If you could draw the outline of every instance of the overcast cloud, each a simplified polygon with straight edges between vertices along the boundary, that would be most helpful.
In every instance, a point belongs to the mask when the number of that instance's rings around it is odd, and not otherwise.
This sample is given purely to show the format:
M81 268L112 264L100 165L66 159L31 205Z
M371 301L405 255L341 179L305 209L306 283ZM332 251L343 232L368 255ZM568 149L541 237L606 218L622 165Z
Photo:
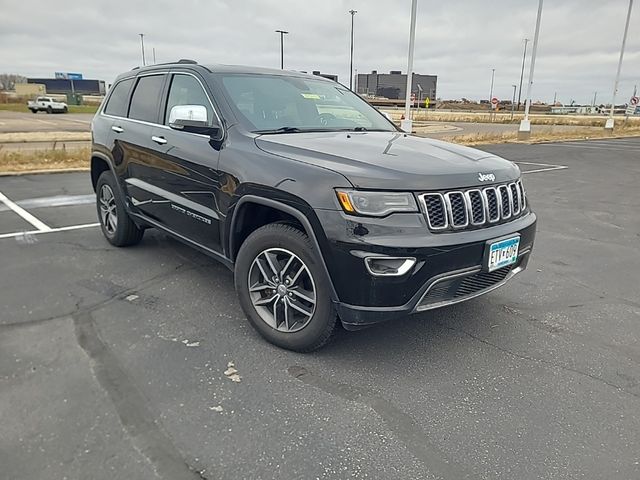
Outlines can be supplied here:
M360 72L406 70L410 0L236 0L126 1L58 0L53 3L43 0L0 0L0 72L49 77L56 71L81 72L88 78L105 79L109 84L117 74L141 63L139 33L145 33L146 56L149 63L154 47L158 63L188 57L203 63L242 64L279 67L279 36L273 31L280 28L291 32L285 39L285 68L338 74L341 82L348 85L350 17L347 10L356 9L354 67ZM501 98L511 98L513 84L519 82L523 37L533 38L537 5L536 0L495 0L490 2L469 0L418 0L415 72L438 75L438 96L442 98L488 98L492 68L496 68L495 95ZM590 102L596 90L599 102L610 101L628 2L624 0L546 0L544 9L532 99L551 101L556 91L560 101ZM636 83L640 84L640 12L635 5L622 72L619 101L627 101Z

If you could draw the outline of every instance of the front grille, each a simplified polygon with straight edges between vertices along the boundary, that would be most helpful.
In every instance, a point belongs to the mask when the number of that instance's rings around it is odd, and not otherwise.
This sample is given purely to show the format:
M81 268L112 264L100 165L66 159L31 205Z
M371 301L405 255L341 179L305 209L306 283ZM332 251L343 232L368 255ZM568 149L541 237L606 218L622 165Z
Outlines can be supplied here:
M425 308L430 305L457 300L467 297L492 287L505 280L515 265L511 265L491 272L481 271L464 276L442 280L432 285L420 302L417 308Z
M478 189L460 190L445 192L437 192L421 194L420 198L430 229L434 231L444 231L457 229L476 228L506 221L520 215L525 211L526 203L526 197L521 180L516 182Z

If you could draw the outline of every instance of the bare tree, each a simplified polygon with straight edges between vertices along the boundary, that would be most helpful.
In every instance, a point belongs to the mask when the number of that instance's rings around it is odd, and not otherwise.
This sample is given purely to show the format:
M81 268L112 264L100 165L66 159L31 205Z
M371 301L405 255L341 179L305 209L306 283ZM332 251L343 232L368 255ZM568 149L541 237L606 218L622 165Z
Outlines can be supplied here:
M13 90L15 89L15 83L26 83L27 81L26 77L20 75L14 74L0 74L0 91Z

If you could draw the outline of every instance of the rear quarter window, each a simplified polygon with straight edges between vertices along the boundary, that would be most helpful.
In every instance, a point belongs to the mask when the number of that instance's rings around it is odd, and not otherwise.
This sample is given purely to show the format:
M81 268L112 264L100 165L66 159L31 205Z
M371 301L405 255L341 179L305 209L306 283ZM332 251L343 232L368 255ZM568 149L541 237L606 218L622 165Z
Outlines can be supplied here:
M105 114L117 116L126 117L128 102L128 94L134 79L127 79L120 82L113 87L113 91L110 96L104 110Z
M129 111L129 118L153 123L157 123L158 117L158 107L162 100L161 96L165 75L147 75L139 78L132 96Z

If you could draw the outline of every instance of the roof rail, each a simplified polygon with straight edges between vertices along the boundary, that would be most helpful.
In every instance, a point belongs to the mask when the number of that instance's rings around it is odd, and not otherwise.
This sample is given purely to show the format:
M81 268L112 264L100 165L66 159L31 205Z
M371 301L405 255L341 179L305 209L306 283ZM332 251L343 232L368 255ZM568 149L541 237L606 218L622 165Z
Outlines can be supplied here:
M170 65L181 64L185 64L198 65L197 61L190 59L180 59L177 61L169 62L152 64L143 66L137 66L132 68L132 70L137 70L144 67L150 67L160 65Z

